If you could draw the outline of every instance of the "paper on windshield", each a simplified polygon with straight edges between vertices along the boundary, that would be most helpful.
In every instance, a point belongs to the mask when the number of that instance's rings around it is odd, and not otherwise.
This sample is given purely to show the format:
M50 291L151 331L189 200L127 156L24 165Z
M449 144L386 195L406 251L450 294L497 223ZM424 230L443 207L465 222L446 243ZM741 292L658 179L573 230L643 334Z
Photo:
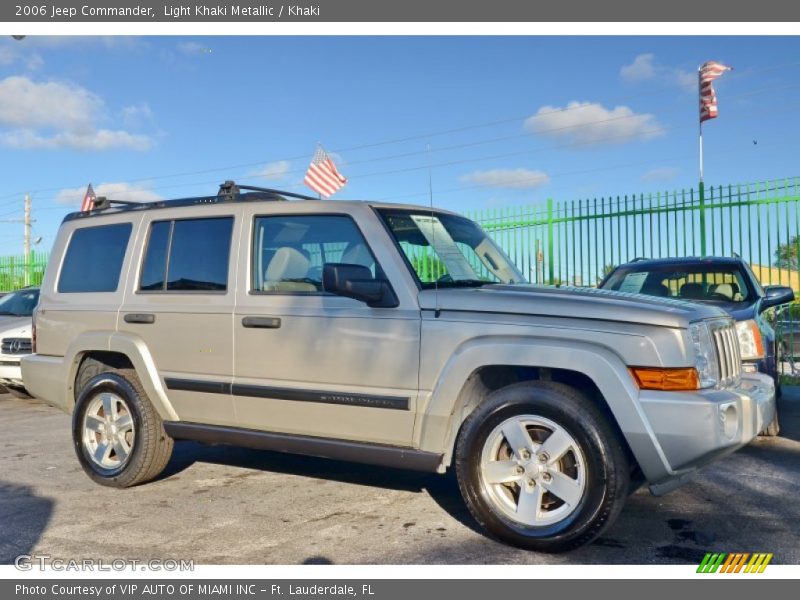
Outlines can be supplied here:
M474 280L478 278L471 266L459 249L447 230L436 216L430 215L411 215L412 219L435 252L440 260L445 264L448 274L455 280Z
M639 293L643 286L648 275L648 272L636 272L634 273L630 273L626 275L618 291L632 293Z

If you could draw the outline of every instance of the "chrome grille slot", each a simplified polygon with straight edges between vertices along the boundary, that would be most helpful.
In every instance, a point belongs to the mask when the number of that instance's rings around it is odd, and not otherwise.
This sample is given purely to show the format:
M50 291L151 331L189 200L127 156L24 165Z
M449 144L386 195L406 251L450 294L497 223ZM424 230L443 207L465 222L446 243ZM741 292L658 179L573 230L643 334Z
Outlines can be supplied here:
M720 378L719 387L726 387L738 382L741 375L741 357L737 334L734 325L731 321L714 321L709 325L714 343Z
M3 338L0 347L1 354L12 355L21 355L30 354L32 350L31 338Z

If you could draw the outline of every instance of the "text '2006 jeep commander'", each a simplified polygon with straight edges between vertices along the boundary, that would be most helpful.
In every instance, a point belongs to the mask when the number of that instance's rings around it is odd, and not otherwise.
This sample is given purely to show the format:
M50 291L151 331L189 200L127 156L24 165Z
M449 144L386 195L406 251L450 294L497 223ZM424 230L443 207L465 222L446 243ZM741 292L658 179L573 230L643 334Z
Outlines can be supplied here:
M175 439L224 443L441 473L454 467L463 498L478 523L497 539L540 551L563 551L592 541L617 517L631 489L646 482L657 495L675 487L701 466L748 443L774 416L774 388L770 377L743 373L734 322L717 308L624 293L531 286L505 254L476 223L453 213L421 207L363 202L324 201L227 183L216 196L131 205L99 198L94 211L66 216L55 242L35 316L35 354L22 361L25 386L34 395L73 414L74 447L85 472L99 484L126 488L155 478L168 463Z

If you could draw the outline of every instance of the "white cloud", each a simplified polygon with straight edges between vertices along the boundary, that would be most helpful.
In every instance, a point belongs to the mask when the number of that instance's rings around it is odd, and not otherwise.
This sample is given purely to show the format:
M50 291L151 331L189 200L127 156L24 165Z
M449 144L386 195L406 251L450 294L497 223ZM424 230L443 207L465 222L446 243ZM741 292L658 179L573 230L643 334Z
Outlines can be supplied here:
M127 182L110 182L93 185L96 196L105 196L109 198L120 200L125 200L137 202L151 202L160 200L163 198L154 192L148 187L144 185L125 183ZM86 187L62 189L55 197L56 202L63 204L70 204L79 206L86 191Z
M42 56L37 52L21 46L19 42L13 41L3 41L0 45L0 66L6 67L20 65L26 69L32 71L41 68L44 63Z
M290 171L291 166L289 161L283 160L269 163L251 172L249 175L270 181L281 181L285 180L287 175Z
M112 150L121 148L142 151L148 150L152 145L152 140L146 135L133 134L123 130L115 130L101 129L84 132L60 132L42 135L33 130L27 129L20 129L7 132L0 131L0 144L16 149L38 149L49 150L69 148L77 150L94 151Z
M644 53L636 56L631 64L621 67L620 72L621 79L630 83L654 82L670 86L677 86L690 91L695 90L698 84L697 73L657 63L653 53Z
M152 110L148 104L143 102L137 105L126 106L121 110L123 124L127 127L138 127L151 121L153 116Z
M497 169L478 171L462 176L462 181L475 185L498 188L525 189L529 189L536 188L549 183L550 179L548 175L542 171L523 168L516 168L514 169Z
M626 81L635 82L648 80L655 76L656 69L654 63L655 54L650 53L637 55L630 65L623 66L620 70L621 77Z
M100 123L107 119L105 104L99 96L77 85L52 81L39 83L25 76L10 76L0 81L0 144L20 149L26 148L43 149L69 148L83 150L106 150L119 148L146 150L152 145L152 140L146 135L134 133L125 130L101 127Z
M539 109L536 114L525 120L524 127L530 132L575 143L588 145L606 143L611 144L650 139L662 135L665 131L652 114L635 112L627 106L618 106L612 109L606 108L598 103L572 101L564 107L545 106Z
M667 182L676 179L680 173L680 169L675 167L658 167L650 170L643 174L640 179L644 182Z
M177 47L179 52L188 56L197 56L211 53L211 49L207 46L193 41L183 41L178 43Z

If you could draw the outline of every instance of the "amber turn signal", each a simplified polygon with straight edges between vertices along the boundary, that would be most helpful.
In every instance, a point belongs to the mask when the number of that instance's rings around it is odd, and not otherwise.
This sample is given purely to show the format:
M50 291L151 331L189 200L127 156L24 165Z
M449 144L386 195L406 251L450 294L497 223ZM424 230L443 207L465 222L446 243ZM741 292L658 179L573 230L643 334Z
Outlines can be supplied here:
M700 385L699 377L695 368L646 368L632 367L630 370L633 377L640 389L668 391L686 391L699 389Z

